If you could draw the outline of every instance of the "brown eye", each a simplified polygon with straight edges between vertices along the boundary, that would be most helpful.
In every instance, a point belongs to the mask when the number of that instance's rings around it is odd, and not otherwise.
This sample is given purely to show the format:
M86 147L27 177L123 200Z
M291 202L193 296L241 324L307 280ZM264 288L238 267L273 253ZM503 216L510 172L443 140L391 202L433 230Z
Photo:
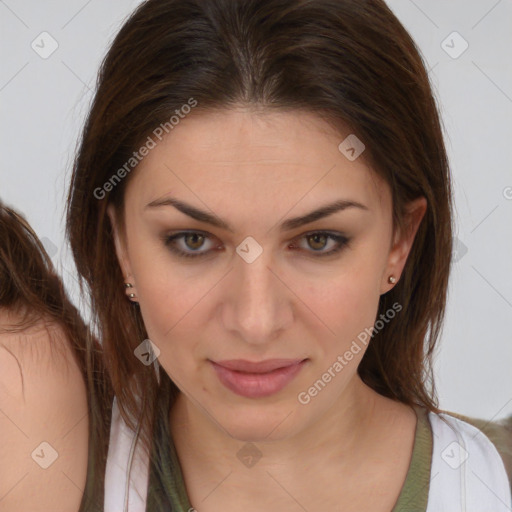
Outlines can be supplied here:
M205 238L204 236L198 233L190 233L185 235L184 234L183 240L186 245L189 249L195 250L200 249L204 242Z
M309 256L318 257L325 257L334 255L349 245L350 238L340 234L320 231L321 232L312 232L302 235L298 240L304 241L300 244L291 244L290 248L298 247Z
M184 258L198 258L212 256L221 249L214 244L211 236L198 232L190 231L192 232L180 232L173 235L163 237L162 240L166 247L178 256ZM302 235L299 239L306 242L306 247L299 247L303 253L309 253L309 256L320 257L332 256L349 245L350 239L340 234L325 232L309 232L311 233ZM293 248L297 247L294 243L288 247Z
M324 249L328 241L329 237L326 235L322 233L317 233L310 235L306 236L306 238L311 248L315 250L320 250Z
M211 253L213 249L212 244L211 237L199 232L181 232L176 234L164 237L163 240L164 244L174 253L181 257L192 258L204 257ZM209 241L210 245L209 247L207 242L205 248L205 242Z

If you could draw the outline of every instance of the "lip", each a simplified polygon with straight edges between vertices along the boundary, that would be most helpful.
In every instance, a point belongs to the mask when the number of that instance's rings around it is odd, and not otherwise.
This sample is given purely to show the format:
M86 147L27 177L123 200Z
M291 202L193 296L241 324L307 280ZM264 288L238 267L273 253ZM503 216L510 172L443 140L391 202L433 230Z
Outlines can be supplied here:
M244 360L228 360L215 362L210 361L219 379L223 385L236 394L251 398L258 398L272 395L280 391L293 379L306 363L307 359L274 359L258 362L252 362Z

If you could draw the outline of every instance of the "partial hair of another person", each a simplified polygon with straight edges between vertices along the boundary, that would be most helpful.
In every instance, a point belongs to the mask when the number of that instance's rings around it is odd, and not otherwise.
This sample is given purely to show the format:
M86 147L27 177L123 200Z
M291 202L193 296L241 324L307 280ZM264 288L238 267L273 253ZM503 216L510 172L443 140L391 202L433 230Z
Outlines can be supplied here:
M89 442L93 447L92 454L96 449L99 456L89 460L88 473L104 474L105 461L100 455L106 453L108 439L104 435L104 423L109 414L104 405L110 403L112 393L101 357L100 345L69 298L48 254L37 235L23 216L0 201L0 309L4 309L16 321L7 325L0 325L0 332L9 333L21 333L39 323L46 329L51 339L51 330L47 327L52 324L58 325L64 333L87 388L89 416ZM102 483L92 478L87 478L87 485ZM98 495L93 491L86 491L87 496ZM52 353L58 345L50 343Z
M191 113L228 110L241 106L276 111L298 110L312 112L345 134L347 126L367 147L361 158L386 181L392 192L394 228L402 227L407 203L423 195L429 203L401 278L393 289L380 297L379 316L397 302L403 306L399 319L389 323L372 338L358 370L363 381L377 392L408 405L419 404L432 411L438 411L431 362L444 317L452 249L452 200L448 162L438 109L421 52L405 29L383 0L148 0L139 5L120 29L101 64L96 91L77 150L68 197L67 232L82 285L90 294L95 322L101 334L106 366L124 419L134 429L138 420L148 450L155 419L156 400L163 386L171 386L171 401L179 391L173 382L159 382L152 366L142 365L132 352L148 336L138 307L126 299L122 273L117 260L107 206L113 203L122 226L124 189L137 169L117 174L154 131L192 98L197 104Z

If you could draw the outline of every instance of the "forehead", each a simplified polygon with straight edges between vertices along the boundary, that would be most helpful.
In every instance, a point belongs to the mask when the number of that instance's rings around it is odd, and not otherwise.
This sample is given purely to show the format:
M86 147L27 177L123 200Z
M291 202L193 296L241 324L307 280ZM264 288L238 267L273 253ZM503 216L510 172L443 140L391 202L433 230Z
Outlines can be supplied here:
M180 121L160 142L155 138L156 145L140 163L132 177L127 195L142 205L180 189L190 197L191 192L201 198L224 198L243 197L263 207L270 201L288 198L290 204L304 196L303 203L317 204L319 200L346 198L359 201L377 208L385 208L389 195L386 184L366 163L362 156L351 162L337 147L351 133L348 129L343 133L335 129L313 113L301 111L279 111L238 109L220 111L194 112Z

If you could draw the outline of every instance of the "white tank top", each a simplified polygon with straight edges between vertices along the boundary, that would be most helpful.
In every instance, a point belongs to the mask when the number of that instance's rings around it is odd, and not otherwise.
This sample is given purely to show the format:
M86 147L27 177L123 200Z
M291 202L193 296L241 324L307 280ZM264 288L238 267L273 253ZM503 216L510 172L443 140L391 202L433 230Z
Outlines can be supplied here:
M468 423L443 413L435 414L430 412L428 416L432 428L433 438L433 446L428 503L426 512L510 512L512 508L512 500L509 480L501 457L494 445L480 430ZM106 468L104 512L146 512L146 501L149 473L149 461L138 442L135 446L135 432L128 428L120 414L116 399L114 397L109 447ZM132 460L132 474L127 471Z

